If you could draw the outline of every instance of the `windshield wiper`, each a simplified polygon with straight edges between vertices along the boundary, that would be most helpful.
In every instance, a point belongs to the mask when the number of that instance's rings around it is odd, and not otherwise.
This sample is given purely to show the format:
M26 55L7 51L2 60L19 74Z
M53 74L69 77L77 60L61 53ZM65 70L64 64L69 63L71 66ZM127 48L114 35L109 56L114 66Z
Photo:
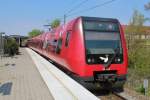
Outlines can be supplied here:
M113 60L114 60L118 53L120 53L120 48L118 47L114 50L114 54L109 61L105 64L104 65L106 70L109 66L110 66Z

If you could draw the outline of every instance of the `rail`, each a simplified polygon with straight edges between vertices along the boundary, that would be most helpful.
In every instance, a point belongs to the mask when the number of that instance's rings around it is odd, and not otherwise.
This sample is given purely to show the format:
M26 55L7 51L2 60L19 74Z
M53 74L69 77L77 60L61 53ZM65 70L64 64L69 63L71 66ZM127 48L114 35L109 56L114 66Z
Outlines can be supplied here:
M113 92L112 93L112 94L117 96L122 100L135 100L137 99L132 96L124 92L119 93Z
M96 96L102 100L141 100L139 99L138 99L130 94L126 93L125 91L123 92L117 93L119 92L108 90L110 91L106 90L102 90L100 94L96 94L98 95Z

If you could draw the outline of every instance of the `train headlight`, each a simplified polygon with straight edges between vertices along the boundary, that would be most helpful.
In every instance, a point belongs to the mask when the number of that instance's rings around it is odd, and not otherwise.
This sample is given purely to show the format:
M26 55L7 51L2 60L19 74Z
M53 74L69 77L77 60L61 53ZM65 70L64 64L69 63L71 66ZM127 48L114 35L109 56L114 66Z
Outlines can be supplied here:
M116 63L117 61L117 63L121 61L121 59L120 58L116 58L115 61Z
M91 61L91 59L89 57L88 60L87 60L89 64Z
M89 63L95 63L95 59L93 58L88 58L87 61Z
M122 60L119 58L116 60L119 62Z

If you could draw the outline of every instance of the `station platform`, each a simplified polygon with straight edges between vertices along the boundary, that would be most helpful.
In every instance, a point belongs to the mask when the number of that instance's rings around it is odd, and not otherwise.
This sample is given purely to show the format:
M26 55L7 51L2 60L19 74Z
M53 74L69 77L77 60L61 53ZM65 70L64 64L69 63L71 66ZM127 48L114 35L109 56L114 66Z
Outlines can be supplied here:
M20 48L20 54L15 56L11 58L12 57L3 57L0 62L0 100L53 100L53 97L47 87L35 65L30 56L27 52L25 48Z
M3 57L0 62L0 100L99 100L99 98L98 98L82 86L69 77L68 76L53 65L42 57L32 50L28 48L20 48L20 54L13 57Z

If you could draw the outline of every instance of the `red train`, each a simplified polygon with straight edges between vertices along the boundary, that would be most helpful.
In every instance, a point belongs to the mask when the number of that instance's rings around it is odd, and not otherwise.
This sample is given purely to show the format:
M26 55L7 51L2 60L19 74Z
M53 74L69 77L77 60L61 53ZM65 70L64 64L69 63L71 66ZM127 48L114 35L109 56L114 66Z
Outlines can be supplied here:
M124 34L123 30L118 20L116 19L108 18L86 17L78 17L64 25L60 26L57 28L52 30L52 31L45 33L42 34L29 40L27 44L28 46L29 47L46 57L50 59L58 64L64 69L72 76L79 80L80 80L81 83L90 84L98 83L105 88L110 86L112 87L116 87L123 88L123 84L124 84L126 80L127 70L128 61L127 56L127 51Z

